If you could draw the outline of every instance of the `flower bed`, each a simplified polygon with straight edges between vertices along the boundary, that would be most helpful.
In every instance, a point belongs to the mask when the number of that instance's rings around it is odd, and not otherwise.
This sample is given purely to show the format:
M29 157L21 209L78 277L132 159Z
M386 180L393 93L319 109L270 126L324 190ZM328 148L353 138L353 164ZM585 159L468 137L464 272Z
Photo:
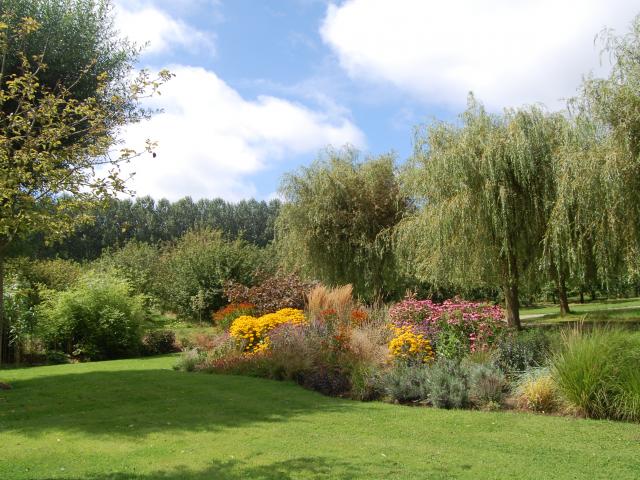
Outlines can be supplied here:
M499 306L464 301L459 299L447 300L441 304L435 303L430 300L417 300L413 298L408 298L391 307L389 314L391 325L400 332L412 332L416 335L420 335L425 339L429 340L431 346L439 356L450 357L459 357L474 351L485 351L489 349L507 327L504 317L503 309Z

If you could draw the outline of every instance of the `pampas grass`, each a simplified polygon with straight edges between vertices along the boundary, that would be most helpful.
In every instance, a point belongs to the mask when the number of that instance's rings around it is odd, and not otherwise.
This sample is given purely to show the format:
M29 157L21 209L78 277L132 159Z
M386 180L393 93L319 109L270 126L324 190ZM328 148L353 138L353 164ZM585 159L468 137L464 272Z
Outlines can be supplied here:
M346 285L332 288L321 285L314 287L309 293L307 297L307 309L310 321L317 321L322 315L323 311L334 310L339 321L347 323L350 321L351 312L355 303L353 299L353 291L351 283Z

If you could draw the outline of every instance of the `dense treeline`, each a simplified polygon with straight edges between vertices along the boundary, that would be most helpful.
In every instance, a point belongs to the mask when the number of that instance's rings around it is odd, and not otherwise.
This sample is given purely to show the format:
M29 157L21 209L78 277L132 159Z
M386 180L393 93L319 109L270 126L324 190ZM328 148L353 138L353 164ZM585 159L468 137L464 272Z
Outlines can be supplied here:
M207 228L218 230L228 239L239 238L257 246L264 247L272 241L274 236L274 225L282 203L278 200L265 201L245 200L234 203L218 198L193 201L189 196L174 202L164 199L157 201L147 196L134 199L110 199L107 204L94 207L89 213L93 220L78 227L75 232L59 243L46 245L37 238L33 238L27 248L23 245L21 249L36 250L39 257L58 257L77 260L92 260L98 258L105 249L119 249L131 241L155 244L177 240L189 231Z

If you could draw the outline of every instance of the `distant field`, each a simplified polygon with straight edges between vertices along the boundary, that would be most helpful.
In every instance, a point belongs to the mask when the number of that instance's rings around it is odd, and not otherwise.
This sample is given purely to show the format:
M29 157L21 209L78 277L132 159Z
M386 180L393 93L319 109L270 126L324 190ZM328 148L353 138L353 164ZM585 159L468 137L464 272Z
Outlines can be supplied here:
M3 371L0 375L15 386L12 391L0 391L0 479L5 480L34 479L116 479L229 480L252 479L505 479L637 479L640 468L640 430L638 425L516 413L493 413L415 408L379 403L362 403L325 397L292 384L251 378L175 372L169 369L176 359L169 357L78 364Z

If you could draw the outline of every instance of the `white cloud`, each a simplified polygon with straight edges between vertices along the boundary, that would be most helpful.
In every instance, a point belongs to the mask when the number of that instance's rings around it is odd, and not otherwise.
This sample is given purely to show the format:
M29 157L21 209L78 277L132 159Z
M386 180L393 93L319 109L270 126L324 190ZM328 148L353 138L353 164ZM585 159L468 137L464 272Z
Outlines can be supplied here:
M213 73L202 68L177 65L168 67L177 76L162 88L162 96L154 98L148 106L165 109L149 121L130 126L124 134L126 145L139 148L144 145L144 139L150 138L159 142L156 159L147 154L127 165L122 173L136 172L130 185L138 195L149 195L174 199L187 195L195 198L220 196L232 200L255 196L257 192L249 177L289 156L313 153L329 144L339 146L349 143L359 147L365 147L364 134L344 115L337 115L332 112L315 111L283 99L270 96L261 96L254 100L247 100Z
M149 3L142 3L138 1L121 1L116 6L116 25L121 34L140 46L148 44L144 51L145 54L155 54L164 53L176 46L194 50L208 51L212 55L215 51L214 33L206 33L194 28L180 20L173 18L163 10Z
M600 67L598 46L594 46L594 36L606 26L614 28L619 32L626 32L632 19L640 10L637 0L413 0L348 0L339 6L330 4L321 28L321 34L325 42L335 51L343 68L355 79L389 82L427 102L457 107L465 103L467 92L472 91L492 109L541 101L553 107L561 105L560 99L574 95L583 75Z

